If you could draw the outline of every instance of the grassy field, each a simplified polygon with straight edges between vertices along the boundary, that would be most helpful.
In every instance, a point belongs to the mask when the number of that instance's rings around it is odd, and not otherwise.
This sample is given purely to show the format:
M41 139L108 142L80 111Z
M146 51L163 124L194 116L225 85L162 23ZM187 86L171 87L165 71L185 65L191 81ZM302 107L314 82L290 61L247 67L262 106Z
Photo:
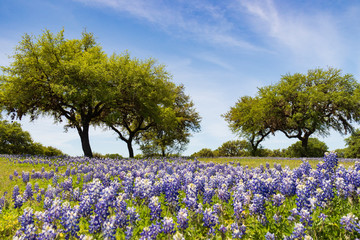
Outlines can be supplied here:
M0 239L12 239L17 229L20 229L19 216L23 214L23 209L30 207L37 211L43 210L43 202L39 203L35 200L25 202L21 209L14 209L14 204L12 198L12 193L15 185L19 186L21 193L26 189L26 183L21 179L22 172L27 172L31 173L45 171L49 172L53 171L56 172L56 168L53 164L45 164L47 163L38 164L22 163L20 164L15 161L10 161L8 158L0 157L0 198L5 194L6 201L8 206L3 209L0 215ZM267 165L268 163L272 169L275 164L280 164L284 169L287 165L291 169L297 168L304 162L299 159L282 159L260 158L199 158L198 160L202 162L212 162L218 164L236 164L238 163L242 166L247 166L249 169ZM48 185L52 185L52 179L43 179L29 179L33 187L36 182L39 186L39 188L47 189ZM66 178L61 175L64 174L69 165L65 165L57 169L58 170L59 182L63 182ZM338 163L346 168L353 167L356 161L343 161ZM308 161L314 170L320 161L308 159ZM18 174L18 176L14 176L15 170ZM75 183L76 176L72 176ZM74 183L74 188L79 186ZM84 228L81 228L81 233ZM347 208L348 206L343 204ZM356 203L356 209L358 206Z
M270 164L270 167L274 167L274 164L280 164L283 168L287 166L291 169L293 169L299 167L303 161L299 159L283 159L261 158L223 158L219 157L221 158L198 158L199 161L218 163L240 163L242 167L243 166L248 166L249 168L253 168L258 167L261 165L265 166L267 162L268 163ZM341 161L338 165L342 165L346 168L351 167L349 166L354 166L355 161ZM316 168L316 165L322 160L306 159L310 164L312 168Z

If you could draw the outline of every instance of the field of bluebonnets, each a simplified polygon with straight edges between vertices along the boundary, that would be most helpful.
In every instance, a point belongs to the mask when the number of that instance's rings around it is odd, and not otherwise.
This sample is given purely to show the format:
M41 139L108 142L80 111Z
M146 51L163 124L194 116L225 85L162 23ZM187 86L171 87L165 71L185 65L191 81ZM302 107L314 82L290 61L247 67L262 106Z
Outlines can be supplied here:
M125 160L74 158L60 158L54 159L5 157L1 158L0 191L2 195L0 202L0 239L173 239L355 239L360 237L360 211L359 207L360 181L360 163L350 163L345 167L339 164L335 153L329 153L315 166L305 162L293 169L279 164L252 167L244 166L238 162L215 163L181 159L163 159Z

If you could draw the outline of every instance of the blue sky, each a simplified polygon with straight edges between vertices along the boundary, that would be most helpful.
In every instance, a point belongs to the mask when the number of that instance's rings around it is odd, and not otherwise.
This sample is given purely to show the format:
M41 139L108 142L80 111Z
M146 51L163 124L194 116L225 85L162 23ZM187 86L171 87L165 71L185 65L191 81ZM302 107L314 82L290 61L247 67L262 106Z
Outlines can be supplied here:
M1 0L0 5L0 65L8 65L12 59L8 58L25 33L40 35L45 28L57 32L64 28L66 38L79 38L83 30L94 33L98 42L108 54L121 53L126 50L135 58L156 58L158 62L167 66L167 70L172 74L174 82L184 84L186 93L190 96L202 118L202 131L193 135L184 155L189 155L205 147L215 149L226 141L238 138L230 131L221 115L228 111L242 95L254 96L260 87L275 83L285 74L298 72L305 73L309 69L331 66L352 74L360 81L360 1L320 0L291 1L279 0L194 0L190 1L178 0L157 1L153 0L63 0L59 1L43 0ZM42 118L30 123L27 118L21 121L23 128L31 133L34 140L46 145L54 146L71 155L82 155L80 140L75 130L64 133L62 125L54 125L52 119ZM93 151L101 153L119 153L124 156L128 156L126 145L111 132L97 128L90 131L90 138ZM280 133L265 140L262 146L273 149L286 147L297 141L288 139ZM330 149L344 148L344 137L332 131L329 137L320 139L326 142Z

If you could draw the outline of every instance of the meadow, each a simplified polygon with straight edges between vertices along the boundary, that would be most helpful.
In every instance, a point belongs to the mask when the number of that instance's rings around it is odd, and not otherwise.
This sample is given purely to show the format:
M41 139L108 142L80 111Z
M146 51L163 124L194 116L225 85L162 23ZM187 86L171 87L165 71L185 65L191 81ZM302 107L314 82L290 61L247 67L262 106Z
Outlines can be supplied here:
M328 153L322 161L311 160L224 158L191 160L181 159L112 159L58 158L48 159L32 157L1 156L0 161L0 239L206 239L353 239L360 238L360 205L359 201L360 187L360 163L351 161L339 162L335 153Z

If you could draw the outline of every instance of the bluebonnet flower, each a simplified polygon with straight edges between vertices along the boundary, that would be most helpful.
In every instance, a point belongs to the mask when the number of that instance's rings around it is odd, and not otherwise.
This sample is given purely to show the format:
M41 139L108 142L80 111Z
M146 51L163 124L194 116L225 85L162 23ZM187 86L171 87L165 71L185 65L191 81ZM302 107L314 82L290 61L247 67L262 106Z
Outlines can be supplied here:
M25 201L31 199L33 199L33 194L32 185L29 181L26 186L26 188L24 192L23 197Z
M137 197L141 199L150 198L152 195L152 183L149 179L145 179L138 177L136 178L135 179L135 185L133 194L135 198L136 197Z
M79 217L78 211L79 207L78 205L76 206L72 209L69 203L68 202L64 202L62 205L62 212L61 219L61 223L64 227L66 235L67 233L67 239L69 236L69 234L74 237L78 238L77 232L80 230L79 225L80 215Z
M277 207L280 207L283 203L285 200L285 196L280 193L279 193L273 196L273 205Z
M69 178L64 180L65 181L61 183L61 187L62 187L64 191L68 191L72 190L72 179L70 176Z
M71 169L69 167L66 169L65 176L69 177L71 172Z
M150 234L150 229L149 227L145 227L141 233L140 232L141 237L140 240L151 240L156 238L153 238L151 232Z
M12 174L16 177L19 175L17 171L18 170L14 170L14 174Z
M19 221L21 226L21 230L24 231L28 225L34 224L34 216L33 209L29 207L28 207L24 209L23 216L22 214L19 218Z
M87 190L85 190L84 194L80 197L79 208L79 213L83 216L85 217L91 215L93 210L92 207L91 199L91 195L87 194Z
M117 238L115 237L116 231L116 221L115 216L112 216L104 222L102 230L102 235L105 240L114 240Z
M228 188L226 184L222 184L221 188L217 190L217 192L219 199L223 201L228 202L231 196L230 191L229 193Z
M129 217L129 221L132 225L133 224L140 219L140 217L138 213L137 213L135 208L133 207L128 207L126 213Z
M12 196L13 201L15 202L17 197L20 193L18 192L20 191L18 185L15 185L13 189Z
M212 199L215 194L215 190L211 187L210 186L206 186L204 189L203 200L204 204L207 203L211 204L212 203Z
M162 232L166 234L171 234L175 233L175 228L174 230L175 223L174 223L172 218L170 217L164 217L164 219L162 221Z
M11 180L13 180L13 175L9 175L9 180L13 181Z
M173 240L185 240L184 236L179 232L176 232L174 236L173 235Z
M227 230L227 227L222 224L221 226L220 224L219 230L222 234L226 234Z
M177 215L177 219L178 227L181 229L186 229L188 226L188 220L189 222L188 215L188 210L185 208L181 208L178 213Z
M234 201L233 204L234 210L234 214L235 216L238 220L242 218L243 216L244 210L242 202L238 201Z
M306 230L303 224L301 223L296 223L293 231L291 235L292 239L301 239L305 236L305 232Z
M98 215L91 215L90 217L89 228L89 232L91 233L95 233L99 231L100 231L102 222L100 216Z
M133 228L131 226L127 226L125 232L125 239L127 240L131 239L131 238L133 234Z
M22 196L21 195L17 195L16 198L15 202L14 203L14 208L21 208L24 202L24 200Z
M126 194L124 193L120 193L117 197L114 204L115 210L119 212L126 212L127 204L125 200L126 198Z
M250 213L255 214L263 215L265 211L265 207L264 206L265 200L263 196L259 194L255 194L253 199L249 208L250 212Z
M273 233L267 232L265 235L265 240L275 240L275 234Z
M299 215L300 215L300 219L301 223L303 223L306 227L306 225L311 226L313 221L312 222L311 212L309 212L306 208L305 210L304 208L300 210Z
M279 189L280 193L286 196L291 196L295 195L296 191L296 185L294 179L290 177L286 177L282 179L282 184L279 185Z
M300 209L305 208L310 209L311 207L310 202L311 192L309 188L306 184L298 184L297 187L296 192L297 196L297 200L296 204L297 204L298 211L300 211Z
M233 223L232 225L231 223L232 238L236 239L240 239L245 235L246 231L246 227L247 226L243 225L239 227L237 223Z
M320 213L319 216L319 217L323 222L327 217L328 216L323 213Z
M335 152L331 152L329 153L325 153L324 160L326 167L326 171L332 173L336 172L335 171L335 168L338 166L338 162L337 155Z
M150 200L149 204L150 212L150 220L152 221L156 219L159 220L161 219L161 214L162 210L161 207L161 203L159 201L159 197L157 196L153 196Z
M42 200L42 196L39 192L36 197L37 202L41 202Z
M22 172L22 179L24 183L25 183L29 182L30 178L30 173L28 172Z
M24 230L17 233L20 236L14 236L13 240L22 239L33 240L37 240L38 238L37 229L34 224L28 224Z
M38 238L40 240L52 240L56 238L57 234L56 228L55 230L52 225L48 223L44 223L42 227L42 231L39 233Z
M128 194L132 194L133 192L134 187L133 185L134 181L134 177L132 175L130 171L124 178L122 182L123 188L125 193Z
M184 200L183 200L186 205L189 209L195 209L197 205L197 188L195 184L191 183L186 187L186 196Z
M44 202L44 207L45 209L49 209L51 207L52 203L52 199L48 198L50 197L45 197Z
M126 212L120 211L116 213L116 226L121 228L125 228L128 224L129 223L128 216L127 217Z
M149 227L145 227L141 233L140 234L142 237L139 239L141 240L156 239L159 233L161 233L161 224L158 222L154 223L152 223Z
M276 212L273 217L273 218L275 222L275 223L279 224L281 221L281 215L278 215Z
M46 211L46 219L44 221L48 223L52 223L58 219L60 219L62 210L61 212L62 207L61 204L61 200L59 198L55 198L52 203L51 207L47 210Z
M207 227L212 228L216 226L219 222L218 217L215 211L214 211L210 208L208 208L204 210L203 214L203 218L204 226Z
M181 187L178 181L175 177L171 176L164 181L164 188L166 200L169 205L173 207L177 207L178 205L178 199L179 191Z
M73 201L74 201L78 202L80 199L80 192L79 188L77 188L73 190L72 193L72 197Z
M34 185L34 188L35 192L39 192L40 188L39 190L39 185L37 181Z
M360 227L358 221L358 217L357 217L352 213L350 213L345 216L344 216L340 219L340 223L343 227L345 229L351 232L355 230L356 231L360 233Z

